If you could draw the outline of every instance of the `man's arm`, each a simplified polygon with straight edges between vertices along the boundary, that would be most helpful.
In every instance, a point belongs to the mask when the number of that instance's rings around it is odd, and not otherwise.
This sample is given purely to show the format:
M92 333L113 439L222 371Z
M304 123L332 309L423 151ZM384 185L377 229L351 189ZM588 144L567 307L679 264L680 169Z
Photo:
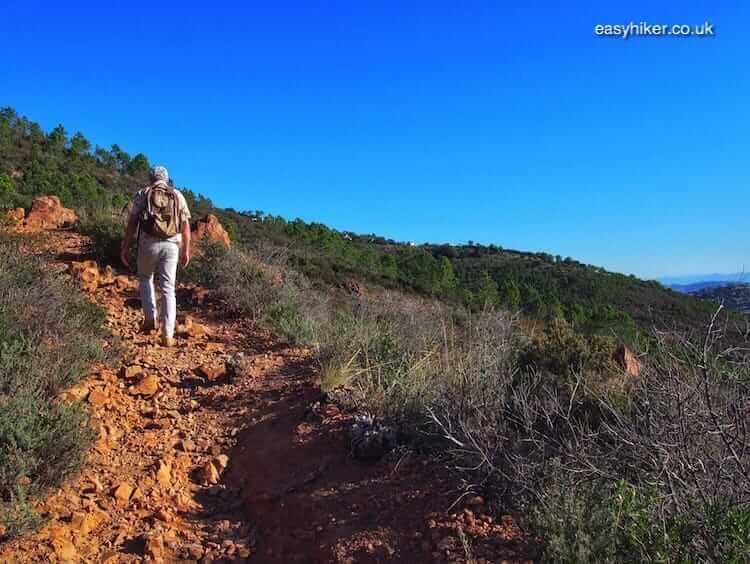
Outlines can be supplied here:
M191 233L189 221L183 221L181 231L182 239L182 243L180 253L180 262L183 268L188 266L190 259Z
M125 234L120 253L120 258L123 264L128 267L130 266L129 259L129 251L130 247L134 241L139 222L139 217L135 214L131 214L129 218L125 233Z

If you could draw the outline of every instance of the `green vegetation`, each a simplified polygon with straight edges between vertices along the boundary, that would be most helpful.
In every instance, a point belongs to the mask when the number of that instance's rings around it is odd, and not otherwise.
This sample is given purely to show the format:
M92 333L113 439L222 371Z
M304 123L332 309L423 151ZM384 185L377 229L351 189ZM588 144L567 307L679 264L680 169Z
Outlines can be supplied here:
M632 344L640 333L654 327L694 331L703 326L712 309L710 305L664 288L655 282L647 282L545 253L526 253L489 245L428 245L414 246L375 236L336 231L319 223L307 223L298 219L291 221L261 212L216 208L210 200L181 187L195 216L215 213L235 241L252 251L264 246L287 249L289 265L318 287L343 286L353 278L379 286L416 293L478 311L487 306L501 307L539 320L565 319L577 332L614 336ZM8 108L0 111L0 207L28 206L33 195L57 194L64 205L75 208L83 218L84 231L93 235L103 256L115 259L119 242L120 212L135 190L146 184L150 162L142 153L132 157L116 144L109 149L92 146L80 132L69 136L62 125L45 134L39 126Z
M58 485L79 467L91 436L86 420L85 411L76 405L66 406L55 400L55 395L80 379L89 363L102 357L98 344L104 316L102 311L85 300L73 285L50 273L41 260L20 252L18 242L2 234L0 238L0 523L9 535L14 535L37 522L38 518L30 509L29 500L51 487Z
M229 312L269 325L290 342L310 345L317 361L322 387L330 396L397 429L401 443L431 454L455 471L468 490L486 492L499 512L513 511L528 516L526 524L544 539L545 560L564 562L744 562L750 558L750 436L747 432L748 361L730 316L719 319L706 334L714 306L645 281L543 253L526 253L477 244L412 246L374 236L340 232L321 225L248 211L215 208L210 200L183 189L195 216L214 212L235 241L231 251L208 245L185 272L185 277L211 287ZM45 135L38 126L6 109L0 113L0 206L27 205L34 194L53 193L81 213L81 228L93 236L99 255L115 262L121 235L120 209L134 190L145 183L149 162L143 154L132 158L118 147L93 150L81 134L68 138L62 126ZM610 359L619 339L648 354L640 378L627 377ZM0 483L3 503L22 517L27 470L17 471ZM48 398L60 385L47 385L41 375L23 378ZM367 291L357 295L341 290L353 280L368 282ZM732 330L724 351L716 328ZM81 429L69 414L60 429Z

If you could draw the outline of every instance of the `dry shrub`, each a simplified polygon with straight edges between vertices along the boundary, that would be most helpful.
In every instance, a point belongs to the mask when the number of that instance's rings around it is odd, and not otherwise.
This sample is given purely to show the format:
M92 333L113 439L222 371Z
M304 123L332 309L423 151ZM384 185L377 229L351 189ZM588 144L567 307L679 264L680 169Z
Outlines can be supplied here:
M88 363L104 358L99 346L104 316L101 310L84 299L71 283L51 273L41 260L22 252L17 241L0 234L0 523L6 527L8 535L14 535L39 521L29 506L30 499L59 484L80 466L92 433L86 424L85 411L78 406L64 406L53 399L57 393L80 379Z

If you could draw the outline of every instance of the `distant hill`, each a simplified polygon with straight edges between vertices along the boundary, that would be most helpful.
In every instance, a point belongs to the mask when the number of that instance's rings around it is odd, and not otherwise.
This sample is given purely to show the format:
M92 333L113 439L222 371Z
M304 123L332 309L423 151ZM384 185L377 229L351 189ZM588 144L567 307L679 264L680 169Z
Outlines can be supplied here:
M657 278L657 281L666 286L672 288L700 283L721 282L738 283L750 281L750 275L745 272L735 272L733 273L710 273L686 275L674 276L666 276Z
M723 279L723 281L705 281L686 284L672 284L668 286L670 289L687 294L692 294L705 289L715 288L733 284L734 283Z
M712 310L712 304L668 289L655 281L645 281L559 256L506 249L496 245L413 245L370 234L364 235L334 230L323 224L271 215L259 210L240 211L215 207L210 199L181 187L195 217L214 212L237 243L259 250L282 249L296 269L307 275L315 284L344 286L352 279L432 296L450 303L461 303L476 311L491 303L543 321L563 317L581 332L613 334L629 341L640 331L657 327L695 331L704 326ZM93 146L82 133L69 134L62 125L48 132L10 108L0 110L0 207L29 206L33 195L50 194L59 196L64 206L75 208L87 221L117 221L119 211L137 189L146 184L151 163L141 152L133 156L115 144L109 149ZM110 232L118 235L122 227L112 223Z
M701 289L692 293L699 298L723 304L728 308L746 314L750 314L750 284L743 283L741 284L726 284L719 286Z

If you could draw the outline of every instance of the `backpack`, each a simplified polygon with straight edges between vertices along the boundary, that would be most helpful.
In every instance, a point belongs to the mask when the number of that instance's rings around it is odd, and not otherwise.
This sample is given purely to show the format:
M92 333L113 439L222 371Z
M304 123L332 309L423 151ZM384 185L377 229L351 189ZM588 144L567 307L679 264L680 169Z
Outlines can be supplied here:
M145 203L140 224L145 232L156 238L167 239L180 233L180 203L175 189L163 182L158 182L145 189Z

